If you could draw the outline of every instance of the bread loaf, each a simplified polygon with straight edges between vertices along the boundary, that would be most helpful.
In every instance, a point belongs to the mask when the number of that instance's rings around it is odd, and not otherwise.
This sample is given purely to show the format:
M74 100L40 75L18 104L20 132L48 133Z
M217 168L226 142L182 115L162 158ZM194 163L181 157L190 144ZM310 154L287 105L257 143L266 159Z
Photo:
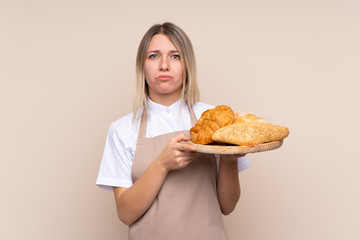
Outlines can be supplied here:
M236 112L235 114L235 118L233 123L245 123L254 122L261 123L266 122L264 118L258 117L256 115L245 112Z
M283 126L279 126L264 122L245 122L241 123L235 123L222 128L219 128L212 136L213 141L223 142L226 143L238 145L244 145L249 146L263 143L268 142L281 140L285 138L289 135L289 129Z

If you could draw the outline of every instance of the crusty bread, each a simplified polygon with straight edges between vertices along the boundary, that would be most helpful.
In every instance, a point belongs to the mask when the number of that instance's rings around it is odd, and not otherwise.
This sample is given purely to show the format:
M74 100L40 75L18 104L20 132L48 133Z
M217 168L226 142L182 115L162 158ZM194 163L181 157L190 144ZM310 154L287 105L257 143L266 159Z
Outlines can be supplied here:
M208 144L214 142L229 144L242 145L250 146L267 142L282 140L289 135L289 129L285 127L267 123L264 118L258 117L256 115L243 112L234 113L231 108L225 105L220 105L215 108L205 111L201 116L194 127L190 129L191 140L195 143L200 144Z
M212 137L213 133L220 128L221 128L233 123L235 117L234 113L231 108L225 105L220 105L212 109L210 109L204 112L199 119L194 127L190 129L190 133L191 139L194 143L201 144L207 144L213 142Z
M283 126L279 126L264 122L244 122L240 123L235 123L219 129L212 134L212 139L215 141L239 145L244 145L249 146L263 143L268 142L281 140L285 138L289 135L289 129Z
M234 124L237 123L243 123L256 122L261 123L266 122L264 118L258 117L256 115L245 112L236 112L235 115Z

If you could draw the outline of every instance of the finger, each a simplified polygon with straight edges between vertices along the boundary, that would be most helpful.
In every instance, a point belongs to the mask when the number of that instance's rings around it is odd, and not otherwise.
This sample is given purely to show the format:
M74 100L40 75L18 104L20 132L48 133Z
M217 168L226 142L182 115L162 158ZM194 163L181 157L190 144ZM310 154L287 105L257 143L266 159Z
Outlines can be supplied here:
M196 148L195 150L195 147L189 144L185 143L179 143L178 146L179 144L179 148L177 148L181 151L186 152L191 152L191 153L195 152Z
M181 165L182 167L186 167L188 165L192 162L192 159L187 159L183 161Z
M185 134L181 134L173 138L174 141L178 143L182 141L188 141L189 139Z
M195 157L196 153L194 152L183 152L182 155L182 159L193 159Z

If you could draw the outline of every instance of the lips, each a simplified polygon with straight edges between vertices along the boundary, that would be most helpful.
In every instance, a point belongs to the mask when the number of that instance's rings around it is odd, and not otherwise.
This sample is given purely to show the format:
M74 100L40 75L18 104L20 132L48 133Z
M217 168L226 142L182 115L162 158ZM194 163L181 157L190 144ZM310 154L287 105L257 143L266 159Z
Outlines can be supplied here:
M163 80L161 81L171 80L172 78L172 76L168 75L161 75L155 78L158 80Z

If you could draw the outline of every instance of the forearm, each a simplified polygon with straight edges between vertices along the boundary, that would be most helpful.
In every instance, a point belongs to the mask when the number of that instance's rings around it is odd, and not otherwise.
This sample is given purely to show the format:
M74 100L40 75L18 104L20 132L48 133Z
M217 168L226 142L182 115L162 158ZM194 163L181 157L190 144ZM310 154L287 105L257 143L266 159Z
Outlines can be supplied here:
M222 213L226 215L230 214L234 210L237 203L240 197L240 187L238 171L237 162L237 158L233 156L221 155L219 165L219 170L217 184L217 189L219 201Z
M183 134L181 134L171 139L162 152L150 165L138 180L129 188L114 188L117 210L119 218L127 225L131 225L145 213L153 203L157 196L162 186L169 171L184 168L191 162L195 154L195 147L180 142L190 140Z
M116 200L117 211L119 217L125 224L130 225L143 215L152 204L161 188L162 185L169 171L162 167L159 161L155 160L148 168L140 178L129 188L119 194L115 194Z

